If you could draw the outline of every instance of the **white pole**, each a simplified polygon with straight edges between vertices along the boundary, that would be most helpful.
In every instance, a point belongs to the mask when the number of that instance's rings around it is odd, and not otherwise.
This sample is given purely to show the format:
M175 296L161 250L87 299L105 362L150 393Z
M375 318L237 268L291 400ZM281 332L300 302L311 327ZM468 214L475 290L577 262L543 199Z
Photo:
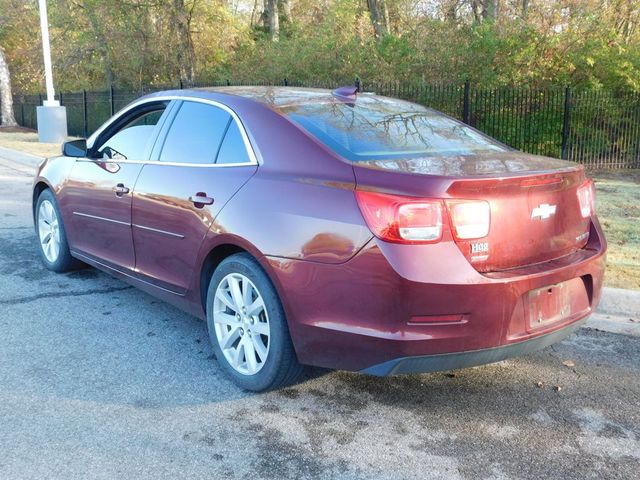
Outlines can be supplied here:
M52 69L49 34L47 14L46 0L39 0L39 5L40 21L42 37L43 52L45 71L46 88L47 92L47 98L42 104L46 106L59 106L59 102L54 99L54 91Z

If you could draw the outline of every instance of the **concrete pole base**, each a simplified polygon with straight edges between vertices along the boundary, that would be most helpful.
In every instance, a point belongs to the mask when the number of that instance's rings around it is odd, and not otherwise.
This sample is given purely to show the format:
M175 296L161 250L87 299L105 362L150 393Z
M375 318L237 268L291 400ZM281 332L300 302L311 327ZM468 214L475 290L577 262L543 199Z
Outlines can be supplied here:
M62 106L37 106L37 122L39 142L44 143L61 143L67 140L67 122L66 107Z

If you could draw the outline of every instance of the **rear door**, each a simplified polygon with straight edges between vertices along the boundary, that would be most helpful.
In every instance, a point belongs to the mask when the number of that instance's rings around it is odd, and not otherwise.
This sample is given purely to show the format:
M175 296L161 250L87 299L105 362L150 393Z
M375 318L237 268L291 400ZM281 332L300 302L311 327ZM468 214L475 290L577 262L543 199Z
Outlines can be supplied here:
M257 162L239 119L224 105L194 99L182 102L174 108L172 118L167 121L152 154L154 160L144 165L137 182L133 198L132 220L137 272L159 287L181 294L187 290L194 272L198 267L195 263L201 243L218 213L234 194L256 172Z
M71 212L69 233L70 245L72 249L113 267L134 269L135 261L131 225L132 192L144 161L148 158L166 110L167 102L151 102L133 109L117 119L96 139L95 146L89 153L90 157L77 159L65 185L65 209Z

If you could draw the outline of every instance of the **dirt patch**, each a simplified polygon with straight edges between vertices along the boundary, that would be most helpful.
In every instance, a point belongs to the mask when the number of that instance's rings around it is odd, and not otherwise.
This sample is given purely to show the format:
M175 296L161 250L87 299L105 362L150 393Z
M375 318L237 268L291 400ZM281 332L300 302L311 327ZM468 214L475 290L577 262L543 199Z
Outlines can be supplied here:
M36 131L31 129L19 126L14 127L10 127L0 126L0 133L36 133Z

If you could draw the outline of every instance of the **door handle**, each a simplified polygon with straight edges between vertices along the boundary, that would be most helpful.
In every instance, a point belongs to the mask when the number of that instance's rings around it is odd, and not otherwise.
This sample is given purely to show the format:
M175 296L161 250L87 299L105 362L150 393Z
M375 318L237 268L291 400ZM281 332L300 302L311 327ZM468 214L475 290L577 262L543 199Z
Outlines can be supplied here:
M123 183L118 183L114 188L113 186L112 190L117 196L121 196L125 194L129 193L130 189L122 184Z
M201 208L205 205L210 205L214 203L214 199L210 197L207 196L206 193L202 192L198 192L197 194L189 197L189 201L191 201L197 208Z

